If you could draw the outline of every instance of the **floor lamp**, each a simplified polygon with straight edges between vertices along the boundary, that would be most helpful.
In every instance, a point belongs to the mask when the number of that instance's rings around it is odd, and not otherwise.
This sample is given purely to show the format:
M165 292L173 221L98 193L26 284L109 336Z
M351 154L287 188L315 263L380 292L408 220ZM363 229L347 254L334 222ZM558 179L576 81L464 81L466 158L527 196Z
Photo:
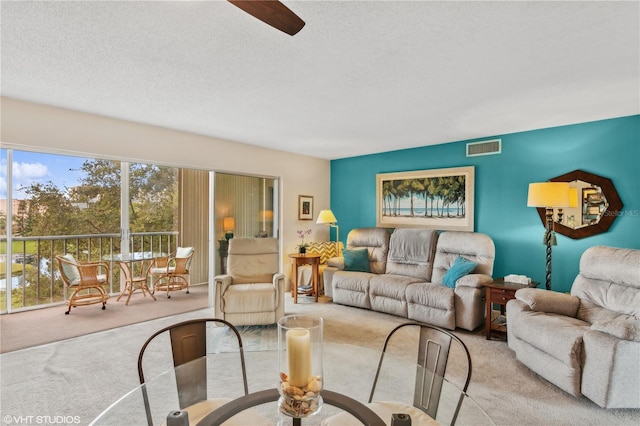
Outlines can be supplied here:
M538 183L530 183L529 185L527 206L532 207L541 207L546 209L546 229L543 242L546 246L546 289L551 290L551 249L552 245L556 245L555 236L553 229L553 218L554 208L568 207L570 204L570 196L569 183L565 182L542 182Z
M335 216L330 209L325 210L321 210L318 216L316 223L319 224L327 224L331 227L335 227L336 229L337 256L340 256L339 228L337 224L337 220Z

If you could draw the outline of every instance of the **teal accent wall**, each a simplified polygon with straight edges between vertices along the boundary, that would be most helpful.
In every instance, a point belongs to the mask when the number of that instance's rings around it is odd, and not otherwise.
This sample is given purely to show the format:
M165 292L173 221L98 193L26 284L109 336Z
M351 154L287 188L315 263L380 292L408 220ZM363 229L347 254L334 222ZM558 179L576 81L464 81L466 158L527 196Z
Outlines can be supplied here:
M383 173L468 166L475 166L475 231L488 234L495 241L496 253L494 276L524 274L545 285L545 247L542 242L544 227L535 209L527 206L528 183L544 181L577 169L610 178L617 189L624 206L620 215L606 233L577 240L557 234L558 245L553 247L552 288L557 291L568 292L579 269L579 257L589 246L602 245L640 249L640 115L502 135L490 135L476 139L335 160L331 161L331 208L339 221L341 241L346 242L348 232L353 228L376 227L376 174ZM502 139L502 154L466 158L466 142L480 141L495 138Z

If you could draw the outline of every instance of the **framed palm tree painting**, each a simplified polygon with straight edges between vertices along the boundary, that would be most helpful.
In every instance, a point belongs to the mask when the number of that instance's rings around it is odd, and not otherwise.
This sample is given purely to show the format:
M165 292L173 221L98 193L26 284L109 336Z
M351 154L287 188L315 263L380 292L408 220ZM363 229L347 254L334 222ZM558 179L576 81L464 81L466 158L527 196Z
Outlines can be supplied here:
M423 227L442 230L474 231L474 166L465 167L376 174L376 226L381 227Z

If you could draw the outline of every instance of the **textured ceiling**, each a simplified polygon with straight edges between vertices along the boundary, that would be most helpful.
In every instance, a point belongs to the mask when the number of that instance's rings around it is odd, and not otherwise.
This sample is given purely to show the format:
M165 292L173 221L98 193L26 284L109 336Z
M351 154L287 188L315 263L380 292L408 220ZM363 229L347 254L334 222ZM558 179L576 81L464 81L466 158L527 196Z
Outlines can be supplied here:
M329 159L393 150L640 113L640 2L619 2L295 1L283 1L307 23L293 38L272 28L224 1L130 2L103 1L45 2L1 2L2 95L10 97Z

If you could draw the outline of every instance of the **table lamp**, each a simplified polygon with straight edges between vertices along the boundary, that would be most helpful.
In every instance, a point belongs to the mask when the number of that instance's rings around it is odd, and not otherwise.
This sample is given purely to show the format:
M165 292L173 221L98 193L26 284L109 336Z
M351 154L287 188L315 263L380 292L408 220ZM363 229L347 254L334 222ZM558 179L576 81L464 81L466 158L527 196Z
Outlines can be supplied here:
M546 246L546 289L551 290L551 246L557 244L553 230L553 208L566 207L570 205L570 196L569 183L565 182L541 182L539 183L530 183L529 185L527 206L532 207L542 207L546 209L546 231L544 237L544 243Z
M234 237L233 231L235 227L235 222L234 217L224 217L223 220L223 229L225 233L225 237L228 241L229 240Z
M318 216L316 223L319 224L327 224L331 227L336 227L336 237L337 251L337 255L340 256L339 228L336 224L337 220L335 216L329 208L325 210L321 210Z

